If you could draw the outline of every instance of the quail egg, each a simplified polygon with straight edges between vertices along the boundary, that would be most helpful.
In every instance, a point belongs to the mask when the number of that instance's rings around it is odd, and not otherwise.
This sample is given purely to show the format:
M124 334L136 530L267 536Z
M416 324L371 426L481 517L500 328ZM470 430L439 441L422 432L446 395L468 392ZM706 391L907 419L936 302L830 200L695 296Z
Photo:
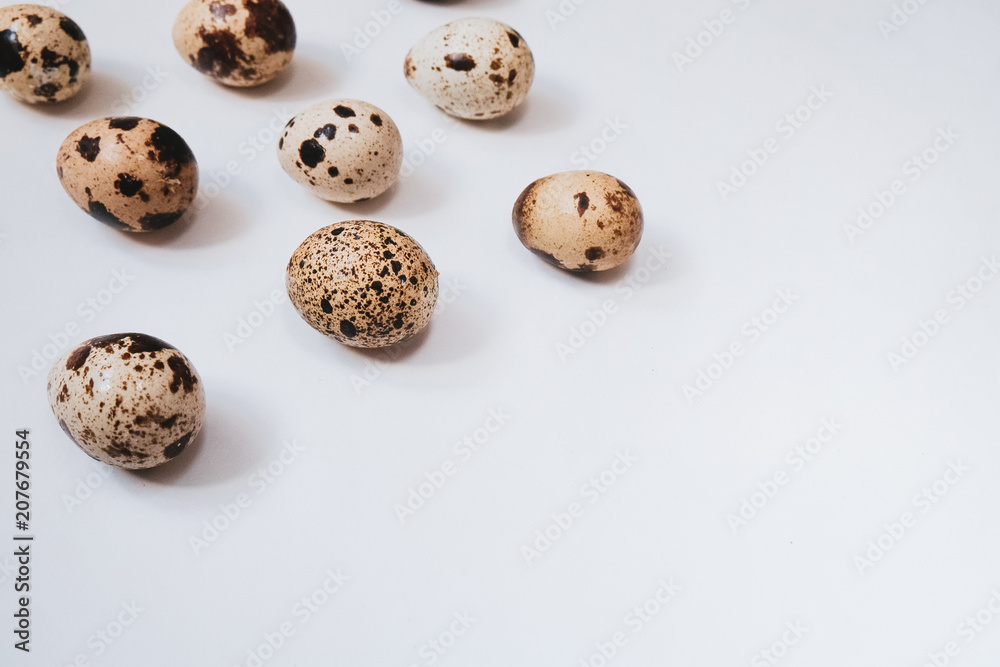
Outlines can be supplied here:
M17 4L0 8L0 88L19 101L30 103L47 103L63 101L77 94L89 79L91 67L91 54L85 35L75 22L63 14L48 7L34 4Z

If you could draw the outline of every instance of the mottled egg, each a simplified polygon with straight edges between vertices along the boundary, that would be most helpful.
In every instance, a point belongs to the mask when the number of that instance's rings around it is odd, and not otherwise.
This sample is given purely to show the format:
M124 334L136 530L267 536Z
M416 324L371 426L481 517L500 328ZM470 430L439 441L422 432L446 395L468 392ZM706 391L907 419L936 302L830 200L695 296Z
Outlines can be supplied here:
M190 361L178 350L160 339L140 333L122 333L93 338L72 349L54 364L48 375L47 392L50 406L62 429L85 452L94 459L120 468L141 469L157 466L179 455L196 436L202 427L205 413L205 394L199 377Z
M91 57L89 46L84 34L77 24L62 13L41 5L29 4L17 4L0 8L0 88L19 101L30 103L47 103L63 101L78 93L90 77Z
M451 115L470 120L481 120L495 118L508 113L525 100L533 80L534 62L531 50L518 32L506 24L486 18L468 18L449 23L430 32L414 45L405 59L404 72L409 84L429 101Z
M643 229L643 213L636 195L628 185L610 175L592 171L569 171L551 175L535 181L522 192L515 204L512 217L517 236L526 247L556 266L572 271L602 271L618 266L632 255L639 243Z
M402 138L394 122L384 111L369 103L351 99L337 99L313 105L291 119L285 127L278 144L278 155L281 166L292 178L322 199L340 203L352 203L376 197L390 188L398 178L403 156Z
M179 219L194 200L198 186L198 169L194 155L186 143L175 131L156 121L134 117L112 117L93 121L82 126L69 135L60 147L57 158L57 172L64 189L79 206L93 217L115 228L127 231L142 232L163 228Z
M304 319L316 330L350 346L369 348L388 346L406 339L420 331L428 322L434 310L438 294L438 273L433 263L421 246L404 232L383 223L363 220L353 220L330 225L311 234L294 252L287 267L286 286L291 302Z
M274 78L291 63L296 42L296 29L290 12L280 0L192 0L181 10L174 24L173 35L174 44L184 60L201 72L222 84L237 87L249 87L262 84Z

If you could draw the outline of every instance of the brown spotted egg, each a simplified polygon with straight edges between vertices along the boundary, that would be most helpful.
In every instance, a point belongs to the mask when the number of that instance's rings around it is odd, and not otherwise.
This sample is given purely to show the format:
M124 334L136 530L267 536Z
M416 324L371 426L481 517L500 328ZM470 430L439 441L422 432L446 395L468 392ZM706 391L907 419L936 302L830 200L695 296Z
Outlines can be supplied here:
M79 206L93 217L115 228L127 231L142 232L163 228L179 219L194 200L198 186L198 170L195 158L187 144L175 131L156 121L134 117L113 117L93 121L82 126L69 135L60 147L57 158L57 172L64 189Z
M298 312L316 330L350 346L372 348L387 346L409 338L427 325L435 307L438 294L438 273L433 263L421 246L404 232L381 222L354 220L330 225L313 233L293 253L286 271L286 286L291 301Z
M291 63L296 42L296 29L290 12L280 0L192 0L181 10L174 24L173 39L179 54L194 68L222 84L237 87L249 87L262 84L274 78Z
M629 186L610 175L591 171L569 171L551 175L533 182L521 193L514 206L512 217L517 236L526 247L556 266L572 271L602 271L618 266L631 256L639 244L643 229L643 213L637 197Z
M0 88L19 101L30 103L47 103L63 101L78 93L90 77L91 57L89 46L84 34L77 24L62 13L41 5L31 4L17 4L0 8Z
M429 101L451 115L470 120L481 120L499 117L511 111L525 100L534 78L534 62L531 50L518 32L504 23L486 18L468 18L449 23L430 32L412 47L405 59L404 72L409 84Z
M294 117L286 125L278 143L279 164L292 178L322 199L340 203L349 203L367 200L385 192L396 182L402 165L403 149L401 136L394 122L384 111L369 103L351 99L338 99L315 104Z
M121 468L142 469L157 466L179 455L197 435L203 424L205 412L205 396L202 384L191 362L177 349L157 338L139 333L121 333L93 338L72 349L54 364L49 373L47 387L49 404L62 429L83 451L96 460Z

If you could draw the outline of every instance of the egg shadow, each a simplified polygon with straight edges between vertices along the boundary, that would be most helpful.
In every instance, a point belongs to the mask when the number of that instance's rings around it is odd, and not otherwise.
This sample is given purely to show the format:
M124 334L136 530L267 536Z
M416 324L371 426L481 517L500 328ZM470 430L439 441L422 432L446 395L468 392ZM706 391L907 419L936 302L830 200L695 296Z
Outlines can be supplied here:
M247 228L245 212L233 199L223 192L210 200L202 209L193 204L180 220L162 229L153 232L132 234L140 244L154 246L169 246L182 249L209 246L227 242L240 235Z
M289 66L268 82L252 87L237 87L223 86L239 96L251 99L276 98L285 101L317 98L317 91L326 91L334 86L336 79L335 71L324 60L296 52Z
M75 96L63 102L42 105L21 103L21 106L28 107L44 116L69 118L88 121L103 117L115 115L115 102L126 99L133 87L123 79L99 70L92 70L90 79Z
M261 414L260 406L241 405L242 397L209 395L205 422L199 435L175 458L157 467L145 470L129 471L137 478L147 483L175 487L212 485L245 477L256 467L270 449L274 439L267 434L248 415Z
M440 175L440 166L424 163L405 176L401 176L389 190L379 196L366 201L347 204L330 203L342 213L362 219L372 219L384 213L391 214L395 211L405 212L406 216L411 216L429 212L441 207L449 194L448 177Z
M417 365L433 365L454 362L470 356L483 347L490 338L491 330L488 317L480 313L476 313L472 301L458 296L452 303L438 305L441 311L434 314L431 325L437 327L428 334L428 340L412 354L412 362Z
M567 101L569 95L560 95L550 84L540 85L536 81L524 102L509 113L496 119L478 120L458 119L463 126L477 130L493 133L518 132L529 134L539 134L552 132L565 127L573 122L574 109Z
M376 348L366 348L352 347L337 343L341 348L346 347L349 355L363 360L391 364L404 362L411 358L425 345L433 325L433 320L422 329L411 337L392 345Z

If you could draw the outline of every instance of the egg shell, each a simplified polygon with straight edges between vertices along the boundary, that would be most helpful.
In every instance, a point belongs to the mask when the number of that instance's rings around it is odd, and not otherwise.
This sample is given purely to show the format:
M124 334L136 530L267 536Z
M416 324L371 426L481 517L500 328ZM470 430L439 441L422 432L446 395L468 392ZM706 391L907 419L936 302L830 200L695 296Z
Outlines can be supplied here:
M288 66L292 59L297 37L293 18L285 5L278 0L191 0L180 12L173 27L173 39L176 48L184 60L199 71L222 84L235 87L250 87L262 84L272 79Z
M73 348L53 364L48 376L47 391L50 407L63 430L85 452L94 459L120 468L139 469L155 467L179 455L196 437L203 425L205 413L205 396L201 380L190 361L177 349L157 338L139 333L122 333L93 338Z
M295 250L286 269L286 286L291 301L298 312L314 329L349 346L371 348L388 346L411 337L425 327L431 318L438 296L438 272L424 249L404 232L383 223L364 220L352 220L324 227L311 235Z
M0 8L0 88L17 100L28 103L50 103L63 101L77 94L90 78L91 58L90 48L83 32L77 24L65 15L46 6L30 4L17 4Z
M572 271L601 271L617 267L632 255L640 242L643 229L643 212L635 193L625 183L605 173L590 171L569 171L551 175L535 181L524 190L515 203L512 218L517 236L526 247L556 266Z
M447 113L464 119L481 120L496 118L507 114L526 99L534 78L534 60L530 48L518 32L506 24L488 18L466 18L449 23L430 32L412 47L405 59L404 72L408 83L426 99Z
M175 131L156 121L134 117L112 117L93 121L82 126L69 135L60 147L57 158L57 173L65 190L78 205L96 219L120 230L138 232L152 231L168 226L180 218L194 200L198 186L198 167L194 156L187 144Z
M403 152L402 140L397 126L383 110L367 102L351 99L338 99L315 104L292 118L285 127L278 143L278 159L283 169L296 181L322 199L340 203L349 203L367 200L384 193L396 182L402 164Z

